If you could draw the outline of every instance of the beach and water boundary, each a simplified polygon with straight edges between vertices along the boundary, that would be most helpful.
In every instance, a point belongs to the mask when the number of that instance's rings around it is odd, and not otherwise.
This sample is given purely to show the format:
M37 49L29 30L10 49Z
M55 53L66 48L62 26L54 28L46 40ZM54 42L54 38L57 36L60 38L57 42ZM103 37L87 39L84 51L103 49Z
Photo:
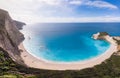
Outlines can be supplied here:
M78 70L86 68L93 67L95 65L97 65L103 62L110 57L113 53L117 51L117 45L111 44L110 44L108 49L102 53L102 54L92 58L92 59L85 60L83 61L70 62L68 63L64 62L58 63L60 62L49 61L39 57L34 56L36 55L30 54L33 53L29 51L31 50L27 50L27 49L23 44L22 42L19 46L20 49L24 51L22 53L21 51L21 56L23 59L26 65L28 65L30 67L42 69L55 70ZM68 30L68 29L72 30L71 29L75 28L75 30L80 31L88 31L86 28L88 28L89 30L90 31L93 31L94 30L98 32L99 30L99 32L104 31L108 32L111 36L118 36L119 34L119 29L118 31L119 24L117 23L118 24L114 23L116 24L112 23L104 23L106 24L102 23L104 24L98 23L94 23L96 24L90 23L89 25L89 22L86 26L86 24L73 24L69 23L71 24L60 24L60 27L62 26L63 27ZM44 28L40 28L40 30L46 30L46 25L48 25L52 27L52 28L55 27L56 29L56 31L60 29L58 25L59 25L59 24L55 24L53 27L53 24L47 24L43 25L37 24L39 25L33 25L29 27L28 26L27 32L29 29L29 32L31 32L34 28L35 31L32 32L40 31L39 30L39 26ZM116 28L112 28L114 24L115 27L116 25ZM89 26L92 26L92 28L90 29L89 28ZM106 27L101 27L101 26L105 26ZM28 32L28 37L29 35L30 33L29 34ZM27 34L25 33L24 33L25 35ZM80 30L77 29L79 28ZM31 37L33 38L32 35Z
M22 58L25 64L29 67L37 68L41 69L54 70L78 70L86 68L93 67L93 66L101 63L110 57L113 53L117 51L117 46L112 44L110 46L107 51L103 53L103 54L96 57L92 59L78 62L65 63L61 63L51 62L45 61L32 55L28 52L27 51L24 47L23 43L22 42L19 46L19 50L20 48L22 50L21 55Z

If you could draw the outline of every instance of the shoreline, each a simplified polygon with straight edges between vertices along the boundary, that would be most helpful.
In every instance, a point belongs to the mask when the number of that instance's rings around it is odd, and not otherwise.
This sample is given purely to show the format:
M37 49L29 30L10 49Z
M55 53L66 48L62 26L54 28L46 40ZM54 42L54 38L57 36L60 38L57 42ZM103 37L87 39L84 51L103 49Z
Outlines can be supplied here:
M23 43L22 42L19 46L19 50L20 48L22 50L21 55L22 58L25 64L29 67L41 69L54 70L80 70L86 68L93 67L95 65L100 64L107 59L116 51L117 51L117 46L112 44L110 46L106 52L101 55L96 57L89 60L82 61L78 62L66 63L60 63L45 61L43 60L34 56L28 52L27 51L24 47Z

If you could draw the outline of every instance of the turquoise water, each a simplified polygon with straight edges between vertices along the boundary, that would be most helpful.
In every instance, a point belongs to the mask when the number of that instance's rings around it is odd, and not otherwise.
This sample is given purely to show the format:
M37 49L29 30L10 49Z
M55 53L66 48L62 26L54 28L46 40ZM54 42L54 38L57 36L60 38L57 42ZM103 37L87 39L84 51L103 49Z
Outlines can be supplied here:
M119 35L120 33L115 34L118 30L119 29L114 27L114 29L110 27L113 27L112 24L100 23L64 23L47 23L45 24L36 24L27 26L26 25L22 31L24 34L26 39L25 40L23 43L26 50L35 56L43 59L48 61L59 62L74 62L86 60L91 59L98 56L103 54L110 46L111 45L107 42L98 40L91 39L92 35L98 32L104 32L104 31L108 32L112 35ZM117 27L119 24L115 26ZM115 27L114 23L113 24Z

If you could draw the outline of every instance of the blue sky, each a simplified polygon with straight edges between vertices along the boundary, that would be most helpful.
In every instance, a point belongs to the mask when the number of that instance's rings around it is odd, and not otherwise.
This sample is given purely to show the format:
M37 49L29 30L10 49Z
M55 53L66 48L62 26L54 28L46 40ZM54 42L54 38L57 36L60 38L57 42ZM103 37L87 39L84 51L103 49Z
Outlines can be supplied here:
M0 8L4 9L8 11L12 17L14 19L26 22L27 23L47 22L120 22L120 0L18 0L0 0Z

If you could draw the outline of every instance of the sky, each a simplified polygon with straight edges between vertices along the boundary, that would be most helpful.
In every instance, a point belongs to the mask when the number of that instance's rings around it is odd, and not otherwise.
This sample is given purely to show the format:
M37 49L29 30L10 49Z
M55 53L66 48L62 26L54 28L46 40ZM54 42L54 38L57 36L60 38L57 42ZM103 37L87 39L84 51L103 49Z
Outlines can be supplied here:
M47 22L120 22L120 0L0 0L0 8L8 11L12 18L16 20L22 21L26 23L30 23Z

